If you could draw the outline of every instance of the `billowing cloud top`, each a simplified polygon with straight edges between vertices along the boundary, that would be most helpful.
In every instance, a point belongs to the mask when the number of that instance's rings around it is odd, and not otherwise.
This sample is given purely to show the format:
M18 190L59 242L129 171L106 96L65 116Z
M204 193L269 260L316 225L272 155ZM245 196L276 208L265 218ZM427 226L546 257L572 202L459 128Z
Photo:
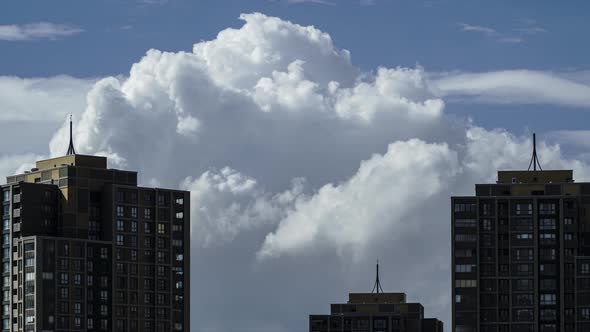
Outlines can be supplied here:
M95 83L87 96L87 107L75 125L76 149L79 153L109 155L111 167L139 169L143 184L186 188L192 192L192 304L195 331L231 331L241 325L241 331L302 331L312 310L327 311L327 303L342 300L346 292L370 290L371 268L376 257L383 262L385 288L407 291L411 298L425 303L427 313L448 321L450 304L450 194L471 194L474 182L493 181L497 169L526 167L532 142L501 130L487 131L467 121L452 120L445 115L443 96L464 84L462 80L430 81L422 68L378 68L373 72L362 72L352 64L350 53L335 46L328 33L258 13L240 15L244 23L240 29L225 29L215 39L194 44L192 52L166 52L151 50L131 68L128 77L109 77ZM538 151L546 168L571 167L579 178L586 177L584 161L564 159L558 146L541 143ZM67 127L65 123L50 142L51 155L62 155L67 144ZM490 84L485 76L473 90L477 93Z

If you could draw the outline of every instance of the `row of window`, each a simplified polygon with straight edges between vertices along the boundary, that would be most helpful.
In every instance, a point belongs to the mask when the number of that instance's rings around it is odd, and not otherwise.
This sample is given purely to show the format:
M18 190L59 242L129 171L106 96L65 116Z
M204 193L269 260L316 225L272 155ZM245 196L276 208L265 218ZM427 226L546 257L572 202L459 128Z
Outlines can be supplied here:
M144 213L143 218L146 220L152 220L153 218L153 209L151 208L144 208ZM124 206L116 206L116 216L119 217L126 217L125 208ZM128 209L129 213L130 214L126 215L132 218L138 218L138 208L136 207L131 207ZM184 217L184 211L180 211L175 213L175 218L178 220L182 220Z
M126 227L126 222L123 220L116 220L116 230L122 232L127 231L133 233L137 233L138 229L138 221L129 221ZM163 223L158 223L156 230L158 234L167 234L167 225ZM149 234L154 233L154 223L144 223L144 233ZM182 226L184 225L178 224L174 224L172 227L172 231L182 231Z
M477 242L477 234L455 234L455 242ZM515 240L533 240L533 233L513 233L511 237ZM546 242L556 239L556 233L539 233L539 239ZM576 239L576 234L567 232L563 234L563 239L566 241L572 241ZM491 234L482 234L482 240L490 239L489 240L486 246L493 245L493 238ZM498 234L500 240L505 240L505 234Z
M455 267L455 272L460 273L468 273L475 272L476 268L476 265L474 264L457 264Z
M152 248L156 245L158 249L168 249L168 243L169 239L160 237L156 238L152 237L144 237L143 242L143 248ZM137 242L138 236L134 235L116 234L115 241L116 245L120 246L137 247ZM182 247L183 244L182 239L173 239L172 245Z
M455 287L458 288L472 288L477 287L477 281L475 280L468 280L458 279L456 280L455 281Z
M136 275L138 274L138 269L137 264L115 263L115 271L119 274L127 274L128 271L129 274ZM154 265L142 265L144 269L144 275L154 275ZM174 273L179 275L183 275L183 269L179 266L172 267ZM183 255L178 253L175 257L175 262L183 262ZM158 267L158 273L160 273L160 267Z
M120 190L116 192L116 202L125 202L129 203L136 204L138 200L137 192L133 191L124 191ZM168 205L169 197L169 193L161 193L157 195L157 201L158 205ZM150 192L144 192L144 202L150 203L154 203L154 194ZM174 202L178 205L184 205L184 201L183 197L175 195Z
M127 283L127 278L118 276L116 279L116 289L138 289L139 281L138 283L139 278L128 278L129 283ZM157 286L156 290L161 291L167 291L169 287L167 286L171 283L166 279L157 279ZM143 290L154 290L154 279L148 278L143 278ZM178 290L183 289L183 282L180 280L174 284L174 288ZM167 277L167 275L161 275L159 276Z
M474 203L456 203L454 206L454 212L460 212L475 213L477 210L477 205Z
M516 215L533 215L533 204L529 202L521 202L514 205L514 211ZM462 212L473 213L477 212L477 203L456 203L454 206L454 212ZM556 214L556 204L554 203L541 202L538 206L539 208L539 214L544 215L549 215ZM492 205L488 203L482 203L481 206L483 215L492 215ZM504 206L500 206L500 211L507 208Z

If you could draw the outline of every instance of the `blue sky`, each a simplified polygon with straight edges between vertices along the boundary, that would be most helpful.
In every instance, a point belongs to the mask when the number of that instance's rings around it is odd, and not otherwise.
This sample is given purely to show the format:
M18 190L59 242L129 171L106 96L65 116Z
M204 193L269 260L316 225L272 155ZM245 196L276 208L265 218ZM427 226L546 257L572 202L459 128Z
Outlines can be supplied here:
M238 325L243 332L298 332L306 329L309 314L329 311L328 304L345 300L347 291L371 291L375 259L382 261L382 281L385 291L407 291L409 301L422 301L428 315L439 317L450 327L450 241L449 196L473 194L473 183L493 182L498 169L521 169L529 165L532 131L537 132L539 158L544 169L574 169L576 180L590 180L590 45L588 40L590 3L583 1L554 2L546 1L239 0L166 0L106 1L13 1L0 6L0 176L25 171L37 159L61 155L68 149L68 114L73 114L76 152L108 156L110 168L137 170L142 185L191 190L191 282L192 332L233 332ZM145 155L159 156L157 162L145 163Z
M314 3L295 4L282 1L253 0L243 1L191 1L171 0L158 4L147 4L140 1L121 1L107 0L98 2L55 1L50 3L35 1L21 1L4 4L0 16L1 24L20 24L41 21L70 24L84 29L83 34L55 41L40 41L33 43L0 43L3 59L0 69L3 73L24 76L43 76L67 73L76 76L98 76L125 73L131 64L149 48L168 50L188 50L196 41L212 39L222 29L239 26L238 14L256 11L290 20L303 25L313 25L331 34L336 44L353 52L355 64L366 70L381 66L412 66L418 63L433 71L465 70L476 71L517 68L563 70L589 69L590 47L583 41L590 26L587 17L590 5L583 1L569 1L567 7L548 1L493 1L399 1L375 0L373 5L364 5L355 0L335 0L333 6ZM498 35L487 37L483 32L462 32L461 23L495 29ZM523 38L524 42L497 42L502 38ZM529 28L545 29L536 33Z

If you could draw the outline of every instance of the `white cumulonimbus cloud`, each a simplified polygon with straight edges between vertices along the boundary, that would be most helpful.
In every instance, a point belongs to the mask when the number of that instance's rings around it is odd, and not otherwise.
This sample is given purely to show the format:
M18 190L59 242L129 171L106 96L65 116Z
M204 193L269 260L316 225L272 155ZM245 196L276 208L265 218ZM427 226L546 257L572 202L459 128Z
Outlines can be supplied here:
M512 89L522 95L507 91L505 75L429 77L423 68L378 68L373 72L362 72L352 64L350 53L335 46L329 34L310 26L303 26L255 12L242 15L243 27L221 31L215 39L197 43L191 52L165 52L152 49L132 67L127 77L107 77L95 83L87 95L85 111L76 118L75 139L77 152L110 156L110 166L139 170L141 183L184 188L191 191L192 305L197 331L227 331L241 325L243 331L301 331L311 309L327 310L327 303L344 297L344 292L368 288L372 274L366 270L380 256L389 289L406 290L412 299L423 302L429 314L449 321L450 299L450 195L471 194L475 182L494 181L495 170L527 167L531 149L531 138L513 135L503 130L486 130L468 122L446 117L444 97L451 95L510 95L514 101L525 102L542 90ZM585 161L564 159L559 146L539 142L539 152L547 168L572 167L580 179L588 176ZM584 105L584 86L575 86L579 89L563 97L552 95L537 100L541 102ZM50 156L63 155L69 137L66 122L50 141ZM532 86L528 79L542 77L525 73L516 88ZM569 83L548 80L567 90ZM0 159L0 166L15 164ZM287 297L290 305L277 305Z
M280 255L285 252L295 252L303 250L316 243L335 247L344 256L353 257L362 254L369 243L385 231L391 232L390 240L399 241L398 236L405 234L405 229L413 227L406 221L414 219L415 212L435 194L441 192L449 183L447 179L452 178L459 170L457 153L450 150L446 144L428 144L415 139L408 141L392 143L385 154L373 156L369 159L362 162L356 174L345 182L338 185L328 184L319 189L317 193L309 199L298 202L292 211L281 221L276 232L268 235L260 252L260 257Z
M65 75L46 78L24 78L0 76L0 121L37 121L45 123L61 123L68 114L81 114L86 107L86 96L96 81L95 79L80 79Z

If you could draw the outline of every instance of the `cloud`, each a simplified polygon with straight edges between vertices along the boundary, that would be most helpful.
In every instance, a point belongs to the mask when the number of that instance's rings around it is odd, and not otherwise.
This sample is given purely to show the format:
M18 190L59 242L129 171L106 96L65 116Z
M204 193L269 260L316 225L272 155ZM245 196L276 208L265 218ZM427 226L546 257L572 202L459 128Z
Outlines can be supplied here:
M22 41L44 39L54 40L78 34L84 31L83 29L73 26L64 24L57 24L49 22L40 22L36 23L32 23L20 25L0 25L0 40L9 41Z
M331 6L336 6L337 4L336 0L335 1L323 0L269 0L267 1L274 2L282 2L290 4L302 4L307 3L324 5Z
M590 85L569 79L567 75L548 72L525 70L507 70L502 71L479 73L450 73L434 79L433 84L441 97L448 96L453 96L469 101L493 103L548 104L572 107L590 107Z
M542 33L546 33L547 31L546 29L538 26L531 26L527 27L518 29L516 30L519 31L523 33L532 35Z
M3 176L7 176L15 174L19 174L30 169L30 168L34 167L35 161L44 157L31 153L26 153L23 154L0 155L0 173Z
M555 130L547 133L547 138L553 140L562 146L568 147L569 150L577 151L582 155L585 160L590 160L590 152L588 152L590 149L590 130Z
M138 3L141 5L148 5L146 6L155 5L165 5L171 1L169 0L137 0L137 4Z
M62 122L68 114L81 114L86 107L86 95L97 79L82 79L64 75L45 78L22 78L6 76L0 76L0 111L0 121L41 121Z
M479 127L470 127L465 133L465 145L451 148L445 144L430 144L415 140L392 143L384 155L375 155L370 159L362 162L356 174L339 185L326 184L310 198L298 201L294 209L282 220L276 231L267 235L258 257L269 257L325 246L334 248L344 257L353 257L357 254L365 252L366 247L383 232L390 233L389 240L397 241L406 236L419 221L414 219L429 213L417 212L424 205L437 204L440 195L459 188L462 181L472 184L479 180L495 183L495 171L520 166L525 166L532 150L532 143L529 137L517 137L503 130L488 131ZM590 175L584 162L567 160L562 157L559 147L540 143L539 155L543 156L543 164L549 169L575 168L577 175L586 178ZM585 139L588 133L577 133Z
M278 256L284 253L295 253L315 247L334 247L342 256L360 258L369 244L381 234L391 232L390 241L398 241L409 229L416 228L415 212L424 202L443 189L446 178L451 177L458 172L459 167L456 153L450 150L446 144L427 144L416 139L408 141L392 143L384 155L376 155L362 162L356 174L341 184L325 184L312 198L298 202L297 206L281 221L276 231L267 235L258 257Z
M525 26L517 29L515 30L525 34L533 35L541 33L546 33L547 31L546 29L538 25L536 19L524 18L525 19L516 20Z
M302 3L312 3L325 5L334 6L337 4L335 2L323 0L286 0L290 3L295 3L293 4Z
M422 68L380 68L362 73L352 62L350 52L335 46L329 34L311 26L304 26L254 12L240 16L242 27L222 30L213 40L200 42L187 52L149 51L131 67L128 77L108 77L95 82L89 91L76 90L75 95L85 100L85 110L77 119L74 130L77 152L110 156L109 167L139 170L139 183L170 187L180 187L191 191L191 225L192 313L202 318L192 324L199 331L230 331L239 325L242 331L302 331L309 314L329 311L328 304L344 298L347 291L371 291L374 259L381 258L385 290L402 290L424 304L428 315L450 322L450 258L449 195L473 194L473 183L495 180L495 170L527 167L530 155L531 137L514 135L502 130L486 130L466 121L445 116L445 98L456 96L477 99L490 94L488 77L462 73L431 75ZM544 167L573 167L577 180L586 177L586 164L576 157L566 159L558 146L539 141L539 154ZM514 89L512 81L503 76L494 82L494 98L505 97L510 86L514 92L509 102L522 102L517 93L537 96L538 90ZM68 127L61 117L61 128L55 132L49 146L51 156L63 155L68 143ZM44 150L25 157L7 157L6 171L48 152ZM581 98L577 93L561 97L560 103ZM538 102L555 102L555 96ZM40 106L30 116L44 112ZM531 84L527 75L523 85Z
M193 216L192 237L204 246L209 246L220 241L231 241L241 232L254 229L266 224L272 224L285 216L287 207L292 205L302 194L304 179L294 179L292 188L282 193L272 194L264 191L258 184L256 180L228 167L226 167L218 171L210 170L205 172L197 178L187 177L181 186L184 190L191 190L191 212Z
M463 23L459 23L457 24L461 27L462 31L473 32L481 33L489 36L494 35L497 33L495 29L488 27Z
M519 37L502 37L504 38L499 38L498 41L502 43L511 43L515 44L524 42L524 39Z
M497 30L490 27L478 25L474 25L465 23L458 23L462 31L468 32L472 32L481 34L489 38L494 38L497 42L504 43L508 43L515 44L524 42L525 38L522 36L516 36L504 34L497 31ZM531 35L536 34L547 31L543 28L525 23L527 26L523 28L515 29L522 34L526 34Z

